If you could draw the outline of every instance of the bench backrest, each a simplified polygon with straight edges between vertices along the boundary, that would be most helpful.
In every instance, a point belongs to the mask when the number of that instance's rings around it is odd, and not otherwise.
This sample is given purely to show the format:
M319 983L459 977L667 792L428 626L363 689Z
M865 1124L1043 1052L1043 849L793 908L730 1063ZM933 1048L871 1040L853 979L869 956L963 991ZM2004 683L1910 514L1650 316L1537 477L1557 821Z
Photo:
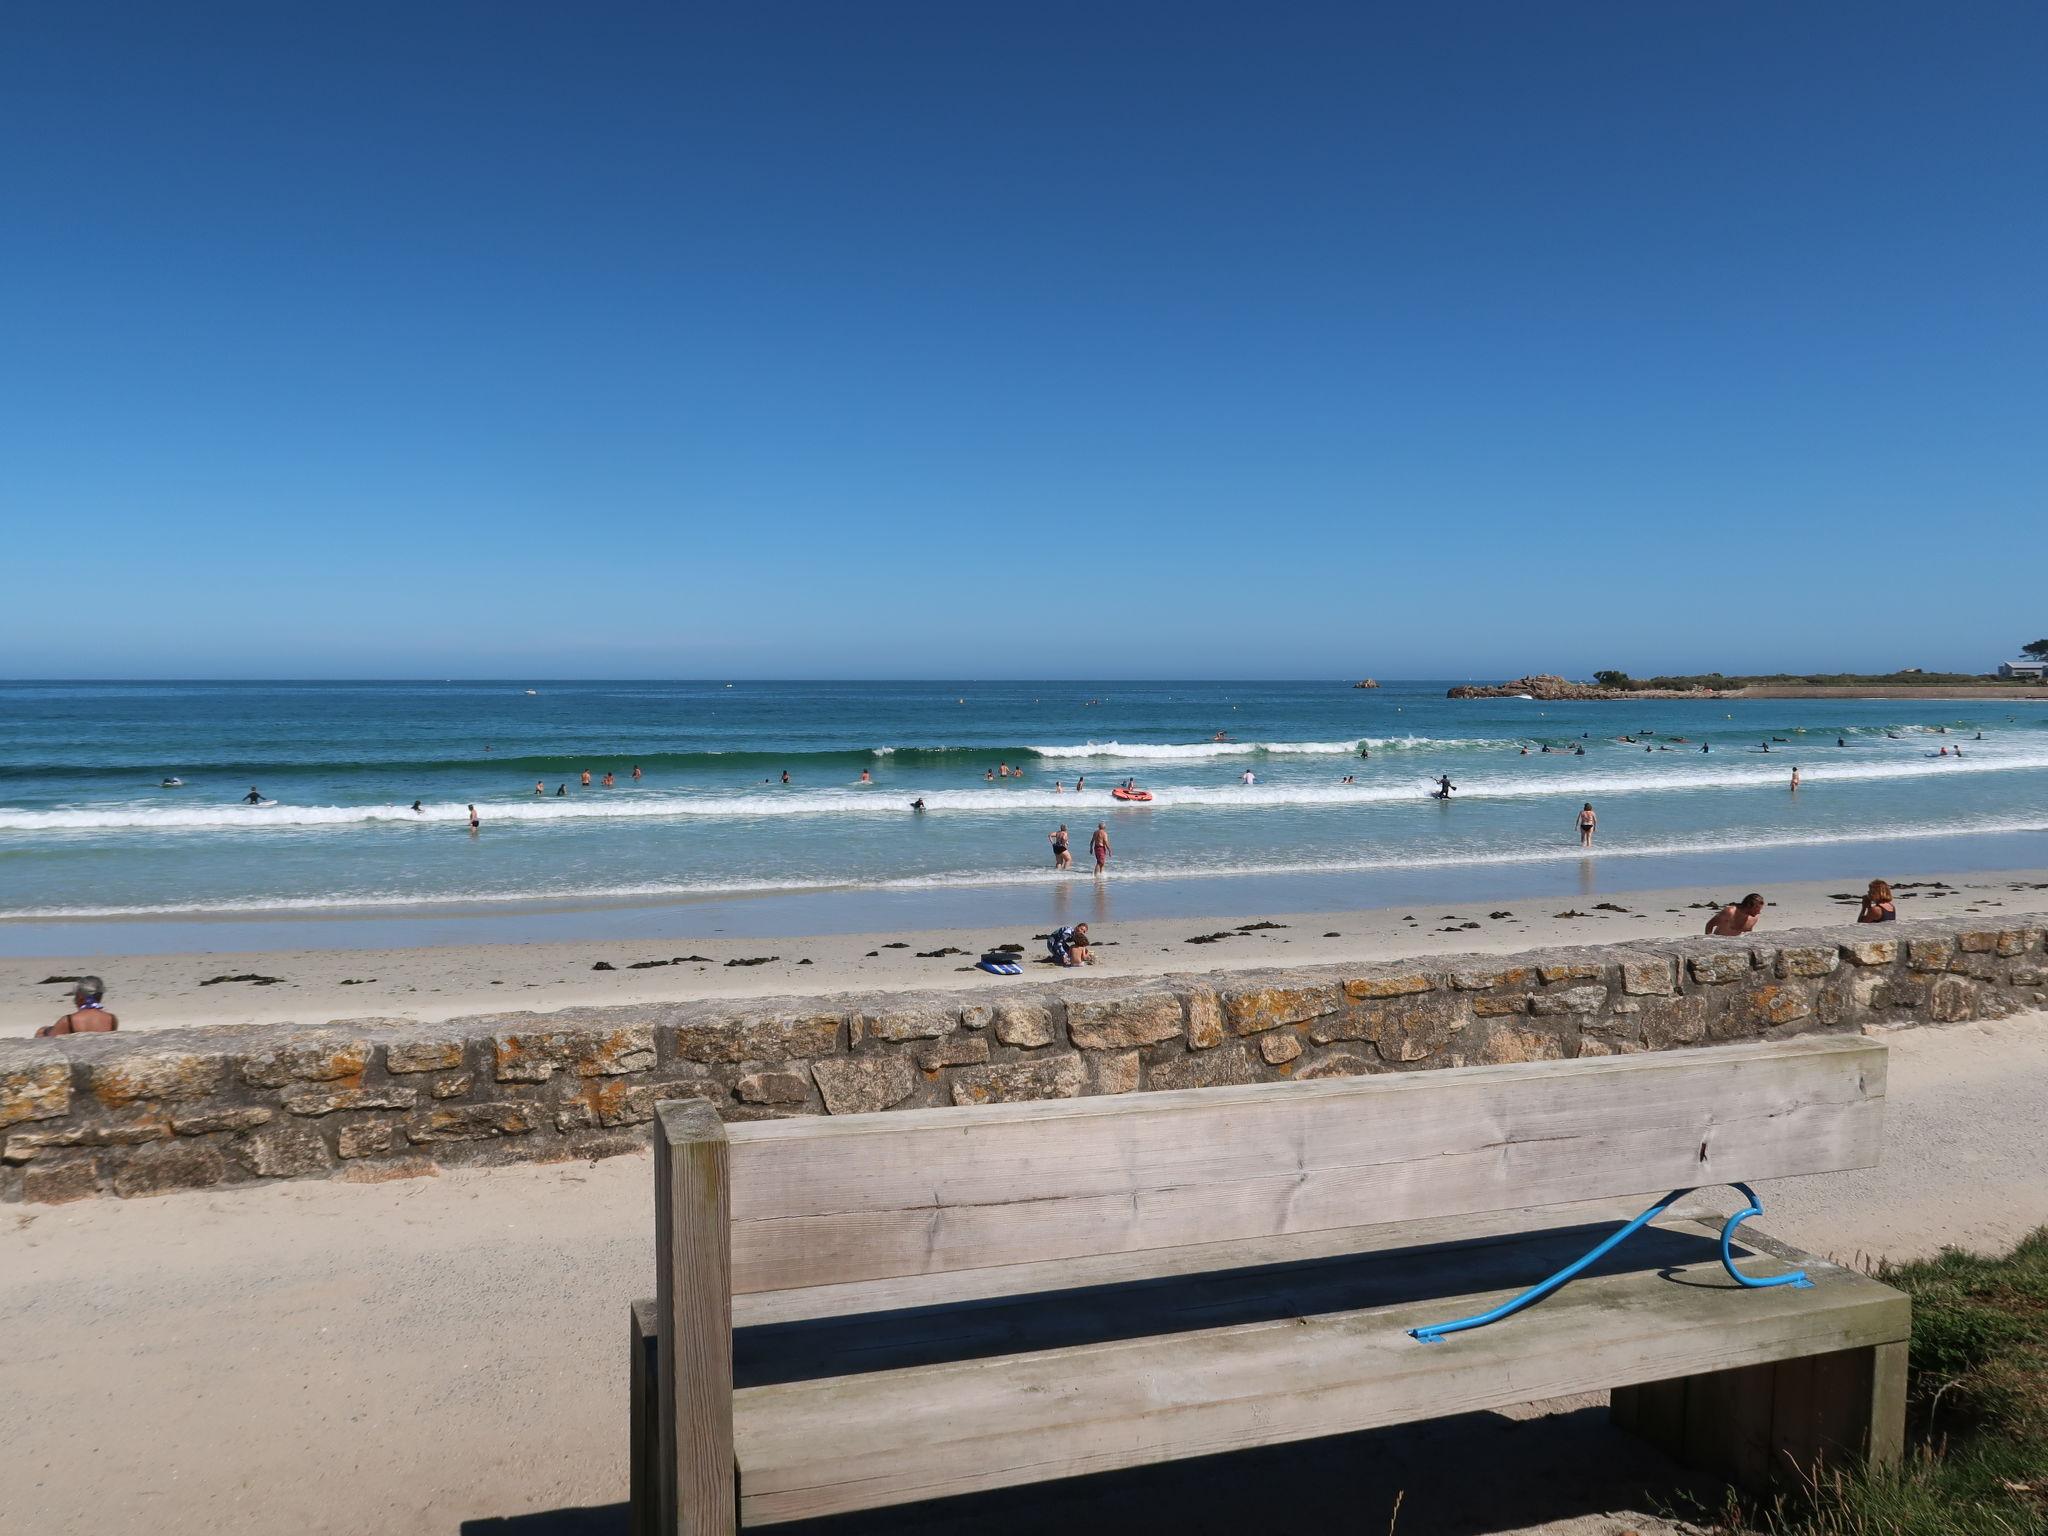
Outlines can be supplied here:
M706 1106L662 1105L656 1152L665 1159L690 1155L690 1142L717 1141L730 1203L730 1294L740 1295L1481 1214L1870 1166L1879 1158L1885 1085L1885 1048L1863 1038L1832 1036L1592 1059L1031 1103L720 1126Z

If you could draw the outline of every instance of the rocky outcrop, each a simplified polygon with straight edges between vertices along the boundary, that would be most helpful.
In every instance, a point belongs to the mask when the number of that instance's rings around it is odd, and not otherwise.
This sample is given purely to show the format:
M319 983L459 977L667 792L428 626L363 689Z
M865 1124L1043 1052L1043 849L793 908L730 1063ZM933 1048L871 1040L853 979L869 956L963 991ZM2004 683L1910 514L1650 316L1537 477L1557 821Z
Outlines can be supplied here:
M1898 1023L1941 1023L2002 1015L2048 1003L2048 938L2038 917L1999 924L1969 918L1767 935L1738 940L1690 938L1532 953L1159 977L1140 984L1073 978L960 992L680 1003L420 1022L348 1019L323 1028L233 1026L0 1042L0 1199L54 1202L105 1194L132 1197L292 1178L383 1179L431 1174L438 1167L607 1156L640 1148L658 1101L688 1098L713 1103L728 1120L1018 1101L1606 1055Z
M1448 690L1447 698L1511 698L1527 694L1536 700L1553 701L1602 700L1626 697L1622 691L1571 682L1556 675L1542 674L1523 677L1500 685L1459 685Z
M1604 701L1626 699L1692 698L1706 699L1724 696L1711 690L1610 689L1591 684L1576 683L1550 673L1526 676L1498 685L1459 685L1447 690L1450 699L1530 697L1540 701Z
M1352 684L1354 689L1376 689L1381 686L1375 679L1366 678Z

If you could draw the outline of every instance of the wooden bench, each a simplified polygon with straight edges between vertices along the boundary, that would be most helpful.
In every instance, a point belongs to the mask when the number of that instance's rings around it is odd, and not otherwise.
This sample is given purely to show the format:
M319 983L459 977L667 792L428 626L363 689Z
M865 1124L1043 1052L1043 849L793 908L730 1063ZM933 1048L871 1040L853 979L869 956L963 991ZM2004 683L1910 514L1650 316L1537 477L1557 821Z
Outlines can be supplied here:
M1672 1208L1553 1294L1502 1322L1422 1343L1410 1331L1495 1307L1614 1231L1562 1205L1874 1165L1882 1132L1885 1048L1862 1038L1815 1037L1712 1049L1101 1098L725 1125L701 1102L660 1105L655 1140L658 1297L633 1307L633 1530L709 1534L1611 1389L1614 1417L1694 1464L1752 1484L1815 1462L1882 1464L1901 1448L1908 1298L1866 1277L1743 1233L1734 1251L1759 1276L1804 1266L1812 1285L1746 1289L1721 1264L1721 1222Z

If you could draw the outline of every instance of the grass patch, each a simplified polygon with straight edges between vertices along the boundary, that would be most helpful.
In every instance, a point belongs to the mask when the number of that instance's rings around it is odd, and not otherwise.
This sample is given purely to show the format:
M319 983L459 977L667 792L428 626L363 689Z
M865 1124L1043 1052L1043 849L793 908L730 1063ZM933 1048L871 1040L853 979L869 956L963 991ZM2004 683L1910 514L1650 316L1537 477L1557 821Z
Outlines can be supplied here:
M1876 1277L1912 1295L1914 1309L1909 1371L1906 1457L1900 1469L1883 1475L1825 1473L1814 1485L1766 1503L1735 1500L1721 1518L1724 1529L1765 1532L1769 1536L2048 1536L2048 1227L2042 1227L2001 1258L1947 1250L1933 1259L1877 1268Z

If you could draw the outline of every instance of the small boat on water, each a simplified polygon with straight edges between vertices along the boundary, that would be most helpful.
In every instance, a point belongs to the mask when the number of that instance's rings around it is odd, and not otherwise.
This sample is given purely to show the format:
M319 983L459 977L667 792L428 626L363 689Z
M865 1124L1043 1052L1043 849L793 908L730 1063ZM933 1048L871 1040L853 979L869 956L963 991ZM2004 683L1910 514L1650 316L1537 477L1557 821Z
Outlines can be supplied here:
M1111 790L1112 799L1129 803L1147 803L1153 800L1152 792L1119 786Z

